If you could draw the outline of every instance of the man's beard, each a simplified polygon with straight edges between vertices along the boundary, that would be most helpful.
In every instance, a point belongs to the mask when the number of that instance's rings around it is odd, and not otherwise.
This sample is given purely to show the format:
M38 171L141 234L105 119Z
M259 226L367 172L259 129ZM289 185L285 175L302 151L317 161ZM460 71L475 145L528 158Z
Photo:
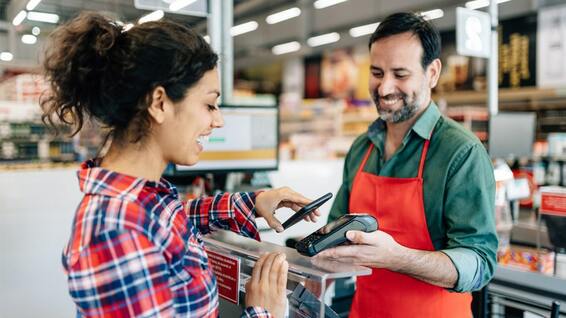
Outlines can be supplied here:
M414 93L411 100L409 100L408 95L403 93L394 94L390 94L385 96L380 96L375 90L372 94L373 100L376 106L381 119L389 123L399 123L407 120L413 117L417 112L419 108L420 101L416 93ZM401 99L403 105L400 109L393 111L386 109L382 109L380 102L382 100L392 100L394 99Z

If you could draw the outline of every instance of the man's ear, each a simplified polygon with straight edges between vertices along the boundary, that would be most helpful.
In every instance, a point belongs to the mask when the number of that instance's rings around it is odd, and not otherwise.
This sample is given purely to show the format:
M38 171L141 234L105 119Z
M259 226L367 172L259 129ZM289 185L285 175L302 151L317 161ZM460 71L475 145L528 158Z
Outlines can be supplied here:
M429 66L427 68L427 75L429 78L429 88L434 88L437 84L441 73L442 65L441 61L437 58L438 59L433 60Z
M150 104L148 108L149 114L154 121L159 124L163 123L165 119L165 104L167 97L165 90L162 86L158 86L151 92L150 99Z

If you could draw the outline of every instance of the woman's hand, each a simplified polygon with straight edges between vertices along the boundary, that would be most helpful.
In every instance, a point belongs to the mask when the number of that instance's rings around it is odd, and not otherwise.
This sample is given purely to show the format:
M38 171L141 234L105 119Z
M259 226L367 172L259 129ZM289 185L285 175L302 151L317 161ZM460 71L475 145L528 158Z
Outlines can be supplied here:
M283 318L285 314L286 302L286 290L288 266L285 254L279 253L269 253L260 257L253 269L252 275L245 287L246 290L245 301L247 307L254 306L262 307L269 311L274 317Z
M257 216L265 218L270 227L274 229L278 232L282 232L284 230L281 224L274 215L275 210L282 207L290 208L296 212L312 201L287 187L284 187L265 191L257 195L255 203L256 213ZM318 209L304 218L307 221L316 222L318 216L320 216Z

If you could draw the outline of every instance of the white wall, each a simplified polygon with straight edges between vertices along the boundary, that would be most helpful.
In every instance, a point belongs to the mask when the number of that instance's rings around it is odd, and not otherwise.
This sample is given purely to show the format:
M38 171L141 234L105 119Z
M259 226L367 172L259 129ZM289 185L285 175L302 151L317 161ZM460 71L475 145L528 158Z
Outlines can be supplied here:
M70 234L72 220L75 209L81 197L76 176L75 169L59 169L55 170L0 172L0 317L75 317L74 306L68 295L66 279L61 264L61 252Z

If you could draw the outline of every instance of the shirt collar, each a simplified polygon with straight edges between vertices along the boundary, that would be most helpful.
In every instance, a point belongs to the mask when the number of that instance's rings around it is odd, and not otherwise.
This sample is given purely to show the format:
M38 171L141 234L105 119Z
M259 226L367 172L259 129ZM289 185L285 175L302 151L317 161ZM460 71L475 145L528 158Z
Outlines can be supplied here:
M422 138L427 140L430 139L431 134L438 120L441 116L440 112L436 104L432 100L431 102L417 120L411 129L413 131ZM379 139L385 133L386 129L386 125L385 121L379 118L371 124L368 129L368 137L373 140Z
M83 162L80 169L77 174L79 181L79 186L81 191L86 194L96 194L109 196L113 197L128 198L136 200L143 189L153 192L171 194L177 196L178 193L175 187L166 180L162 178L158 182L123 174L105 169L100 167L101 157Z

